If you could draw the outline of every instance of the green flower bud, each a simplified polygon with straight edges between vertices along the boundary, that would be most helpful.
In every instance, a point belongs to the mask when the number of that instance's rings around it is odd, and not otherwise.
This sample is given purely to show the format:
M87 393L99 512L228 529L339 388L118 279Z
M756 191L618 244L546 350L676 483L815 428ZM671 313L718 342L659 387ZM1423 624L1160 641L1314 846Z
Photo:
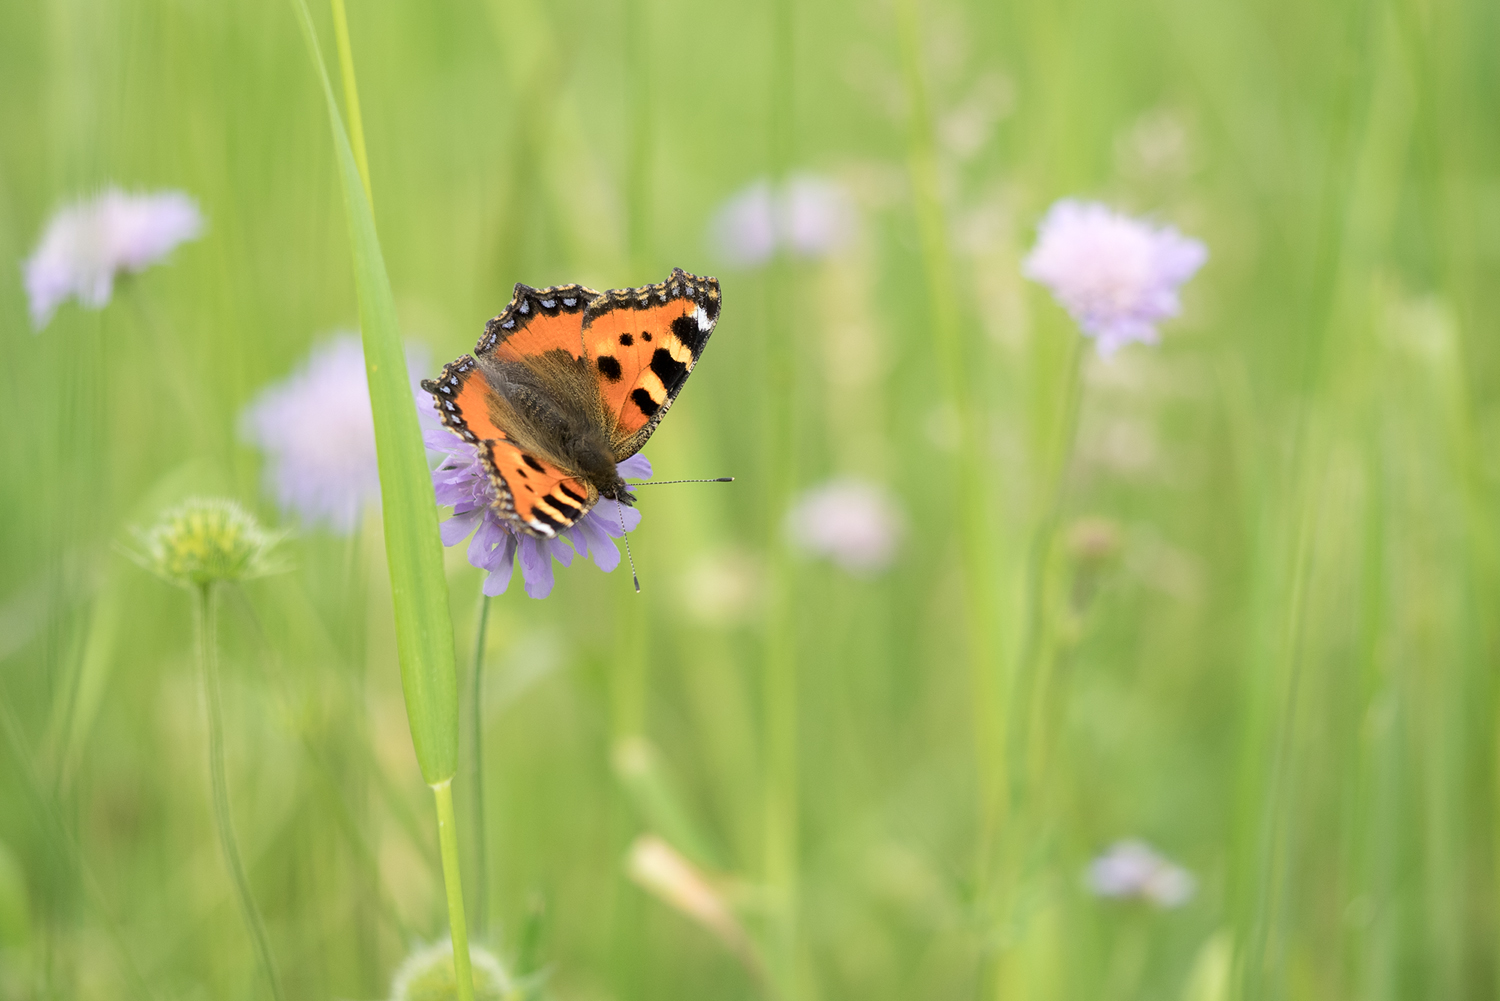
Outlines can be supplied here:
M166 512L155 526L145 531L137 530L136 537L144 552L130 554L144 567L170 583L185 587L199 587L220 581L240 581L276 572L269 557L279 538L262 529L255 517L234 501L215 498L193 498Z
M392 989L392 1001L454 1001L458 998L452 942L444 940L419 949L408 956L394 976ZM499 959L483 948L470 945L470 955L476 1001L502 1001L511 992L511 981Z

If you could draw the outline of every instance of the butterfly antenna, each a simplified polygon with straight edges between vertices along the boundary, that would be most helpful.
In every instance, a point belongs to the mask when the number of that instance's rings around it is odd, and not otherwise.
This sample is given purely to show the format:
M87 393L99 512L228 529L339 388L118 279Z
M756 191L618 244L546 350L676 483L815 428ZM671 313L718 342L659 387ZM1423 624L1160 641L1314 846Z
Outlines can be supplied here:
M642 591L628 540L628 532L625 527L623 516L623 505L616 504L617 512L629 563L631 568L634 588L637 595Z
M628 484L633 489L646 486L665 485L691 483L710 483L733 482L735 478L730 476L723 477L691 479L680 479L668 481L648 481Z

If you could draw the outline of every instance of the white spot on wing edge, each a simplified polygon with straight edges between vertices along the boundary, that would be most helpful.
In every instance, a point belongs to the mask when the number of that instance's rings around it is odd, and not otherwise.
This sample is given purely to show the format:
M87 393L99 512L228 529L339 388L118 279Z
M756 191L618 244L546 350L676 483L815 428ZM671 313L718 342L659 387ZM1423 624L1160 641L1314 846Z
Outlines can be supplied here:
M693 316L700 332L707 332L712 328L713 324L703 308L700 306L695 309Z
M537 519L529 519L527 523L532 528L542 533L549 538L555 536L555 531L544 523Z

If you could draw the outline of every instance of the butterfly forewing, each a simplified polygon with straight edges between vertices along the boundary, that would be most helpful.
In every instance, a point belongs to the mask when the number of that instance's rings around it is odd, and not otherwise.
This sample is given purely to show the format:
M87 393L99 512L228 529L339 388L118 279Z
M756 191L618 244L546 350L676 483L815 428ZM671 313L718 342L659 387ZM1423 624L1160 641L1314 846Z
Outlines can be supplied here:
M515 286L512 300L501 314L488 322L484 334L476 348L479 355L493 354L502 359L519 361L560 349L575 359L583 355L582 329L585 308L600 295L595 290L576 284L535 289L519 283Z
M582 339L599 379L599 389L605 411L614 424L610 434L617 462L638 452L675 399L703 351L719 314L720 296L717 280L698 278L677 268L665 283L608 292L587 309Z

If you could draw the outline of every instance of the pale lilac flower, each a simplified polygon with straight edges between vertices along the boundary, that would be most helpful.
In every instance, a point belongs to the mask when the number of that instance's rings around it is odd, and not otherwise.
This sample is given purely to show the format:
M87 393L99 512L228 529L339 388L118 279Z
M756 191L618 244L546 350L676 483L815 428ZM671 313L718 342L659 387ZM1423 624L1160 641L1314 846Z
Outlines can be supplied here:
M304 364L284 379L263 389L244 411L241 422L242 436L267 454L266 483L284 510L294 512L307 526L325 526L337 534L352 533L363 511L378 500L380 493L374 426L360 335L345 330L314 349ZM408 372L422 372L427 366L423 351L408 348ZM413 379L413 391L421 416L431 417L428 396Z
M885 489L877 485L854 479L838 479L806 491L787 515L787 530L793 544L804 552L826 558L853 574L870 574L884 569L892 562L904 532L904 519L896 502Z
M1161 907L1176 907L1191 899L1196 887L1195 880L1188 871L1166 859L1144 842L1137 840L1122 840L1110 846L1105 852L1090 863L1085 875L1086 884L1096 895L1107 898L1144 900Z
M526 593L535 600L547 597L553 586L552 559L568 567L575 555L590 558L603 572L611 572L621 559L613 540L638 526L642 515L634 508L603 497L580 521L549 539L539 539L519 531L497 514L492 506L497 497L475 447L444 428L432 428L423 433L428 449L446 454L432 475L438 505L453 507L453 515L440 525L443 544L452 546L473 534L466 554L471 565L488 572L482 591L492 597L506 592L516 561L520 563ZM639 453L617 465L621 477L646 480L652 476L651 464Z
M805 173L791 176L778 192L766 179L757 180L726 201L710 222L710 240L717 252L730 264L746 267L764 264L779 248L805 258L822 258L845 243L853 229L854 213L850 198L841 184Z
M1037 243L1022 265L1023 275L1047 286L1088 336L1096 338L1099 355L1107 357L1129 342L1157 343L1158 335L1155 324L1180 312L1178 290L1207 260L1206 246L1168 226L1157 227L1114 211L1103 204L1065 199L1054 204L1040 224Z
M94 199L80 201L55 213L36 249L22 266L34 327L39 330L47 325L59 304L74 296L85 306L99 310L110 301L116 274L138 272L161 259L179 244L199 236L204 224L194 199L178 191L133 195L112 187Z

